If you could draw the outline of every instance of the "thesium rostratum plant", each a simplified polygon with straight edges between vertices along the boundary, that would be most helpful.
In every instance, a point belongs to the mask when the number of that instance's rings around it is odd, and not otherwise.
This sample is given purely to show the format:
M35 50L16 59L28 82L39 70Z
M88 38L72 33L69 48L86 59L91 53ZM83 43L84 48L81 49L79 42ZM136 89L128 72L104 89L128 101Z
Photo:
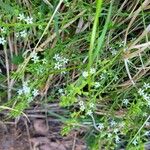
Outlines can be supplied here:
M23 0L25 1L18 0L12 1L8 0L0 1L0 64L1 68L0 77L0 93L1 111L6 110L9 117L17 117L21 115L29 116L25 111L33 105L40 105L47 110L47 116L52 115L62 121L64 125L62 131L63 136L73 130L83 131L85 139L90 150L99 150L103 149L110 150L124 149L131 150L141 150L150 147L150 55L150 10L150 0L104 0L88 0L54 0L50 1L44 0ZM54 103L59 104L62 109L62 112L52 110L47 106Z

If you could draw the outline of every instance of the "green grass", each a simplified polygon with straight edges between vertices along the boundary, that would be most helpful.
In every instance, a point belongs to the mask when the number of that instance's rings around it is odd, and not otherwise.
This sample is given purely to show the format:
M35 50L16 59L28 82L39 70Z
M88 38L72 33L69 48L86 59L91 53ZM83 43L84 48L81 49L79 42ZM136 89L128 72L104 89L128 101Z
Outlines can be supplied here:
M123 148L129 150L144 150L144 146L149 144L150 133L149 129L150 125L149 113L150 101L150 84L149 71L150 67L149 34L149 0L134 1L130 0L124 1L104 0L90 1L83 0L74 1L64 0L47 2L37 0L33 2L26 0L26 4L18 0L13 1L6 0L0 3L0 44L0 63L1 67L0 80L0 95L1 111L6 110L8 116L14 118L21 115L28 117L28 109L36 105L48 111L48 116L53 116L64 124L61 131L62 135L68 134L73 130L84 131L83 136L90 150L98 150L102 149L115 150ZM55 104L59 105L62 110L60 113L50 108ZM20 14L24 14L24 18L20 21L18 17ZM29 24L27 18L33 21ZM6 42L2 41L2 36ZM15 37L18 33L19 37Z

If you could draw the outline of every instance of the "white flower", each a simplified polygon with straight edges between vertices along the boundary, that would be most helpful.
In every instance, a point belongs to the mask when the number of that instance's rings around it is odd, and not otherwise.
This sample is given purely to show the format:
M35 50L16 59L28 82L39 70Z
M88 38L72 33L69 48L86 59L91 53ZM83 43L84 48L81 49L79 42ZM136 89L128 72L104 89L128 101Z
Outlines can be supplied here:
M95 82L94 85L95 88L99 88L100 87L100 83L99 82Z
M109 139L112 135L111 133L108 133L107 137L108 136Z
M119 131L116 127L113 132L114 132L116 135Z
M127 99L123 99L123 102L121 102L127 106L129 102L129 100Z
M150 126L150 122L146 122L145 124L146 126Z
M28 83L26 82L24 82L23 85L23 89L22 89L24 93L25 94L29 94L30 92L30 87L28 87Z
M111 127L115 126L117 124L113 119L110 123Z
M37 89L34 89L32 92L32 93L35 98L38 94L39 96L39 93Z
M87 115L91 116L93 112L90 110L88 110L87 113Z
M23 89L24 94L29 94L30 92L30 87L24 86Z
M15 36L18 38L20 34L19 33L15 33Z
M24 30L20 32L20 36L24 38L27 36L27 32Z
M104 127L103 123L99 123L98 125L98 129L100 129L100 130L104 128Z
M89 107L92 108L94 108L94 103L90 103Z
M143 98L148 101L150 100L150 96L146 93L144 93Z
M53 58L54 59L57 61L59 61L61 57L60 56L59 54L55 54Z
M101 81L102 80L106 78L106 76L103 72L100 76Z
M23 89L20 89L17 91L18 95L22 95L23 93Z
M79 101L79 105L81 106L85 104L84 103L83 101Z
M82 75L84 78L88 77L88 72L87 71L83 71L82 74Z
M133 145L137 145L137 143L138 143L136 139L132 142Z
M144 134L145 136L149 136L150 135L150 131L146 131Z
M85 110L85 106L83 105L81 105L80 108L81 111L84 111Z
M96 69L95 68L91 68L90 70L90 74L94 74L96 71Z
M6 42L7 41L3 38L5 37L0 37L0 44L4 45Z
M32 24L33 22L33 18L28 16L28 17L24 19L27 24Z
M24 14L19 14L19 17L17 17L20 21L23 20L25 20L25 18Z
M142 96L144 95L144 90L140 88L138 91L139 95Z
M116 135L115 138L115 142L118 143L120 142L120 139L118 135Z
M64 58L61 60L64 64L67 64L69 60L70 59Z
M114 48L111 52L111 53L113 56L117 54L117 52Z
M47 60L44 58L43 60L42 58L42 63L45 64L47 64Z
M0 28L0 29L3 34L7 33L6 32L6 29L3 27Z
M144 83L143 87L147 90L148 89L150 88L150 84L148 83Z
M31 54L31 60L35 62L33 63L37 63L39 60L39 56L37 56L37 54L34 50Z
M55 63L54 69L61 69L62 65L60 62L56 62L58 63Z
M64 91L61 87L58 91L61 95Z
M147 117L148 113L144 112L143 115L143 117Z

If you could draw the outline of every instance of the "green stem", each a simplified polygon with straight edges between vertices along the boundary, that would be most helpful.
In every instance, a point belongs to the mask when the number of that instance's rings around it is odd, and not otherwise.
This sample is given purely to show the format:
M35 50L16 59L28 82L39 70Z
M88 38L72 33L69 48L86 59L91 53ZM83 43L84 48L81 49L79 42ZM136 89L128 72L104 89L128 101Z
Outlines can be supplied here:
M89 62L88 67L89 71L93 62L93 56L94 42L95 42L97 29L98 23L99 18L102 7L103 0L97 0L96 7L96 11L95 18L93 26L91 38L89 52Z

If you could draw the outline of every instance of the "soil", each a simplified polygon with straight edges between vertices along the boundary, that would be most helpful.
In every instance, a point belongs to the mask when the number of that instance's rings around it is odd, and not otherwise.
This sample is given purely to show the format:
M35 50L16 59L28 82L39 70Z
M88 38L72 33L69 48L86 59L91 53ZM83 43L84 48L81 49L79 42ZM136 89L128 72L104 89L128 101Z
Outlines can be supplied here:
M80 137L78 132L76 131L71 132L68 136L61 136L60 132L61 128L62 127L60 122L56 122L52 121L53 122L48 122L44 119L36 119L30 120L30 123L27 119L23 118L19 118L19 121L7 122L3 123L5 122L0 121L0 150L87 150L87 149L84 142Z

